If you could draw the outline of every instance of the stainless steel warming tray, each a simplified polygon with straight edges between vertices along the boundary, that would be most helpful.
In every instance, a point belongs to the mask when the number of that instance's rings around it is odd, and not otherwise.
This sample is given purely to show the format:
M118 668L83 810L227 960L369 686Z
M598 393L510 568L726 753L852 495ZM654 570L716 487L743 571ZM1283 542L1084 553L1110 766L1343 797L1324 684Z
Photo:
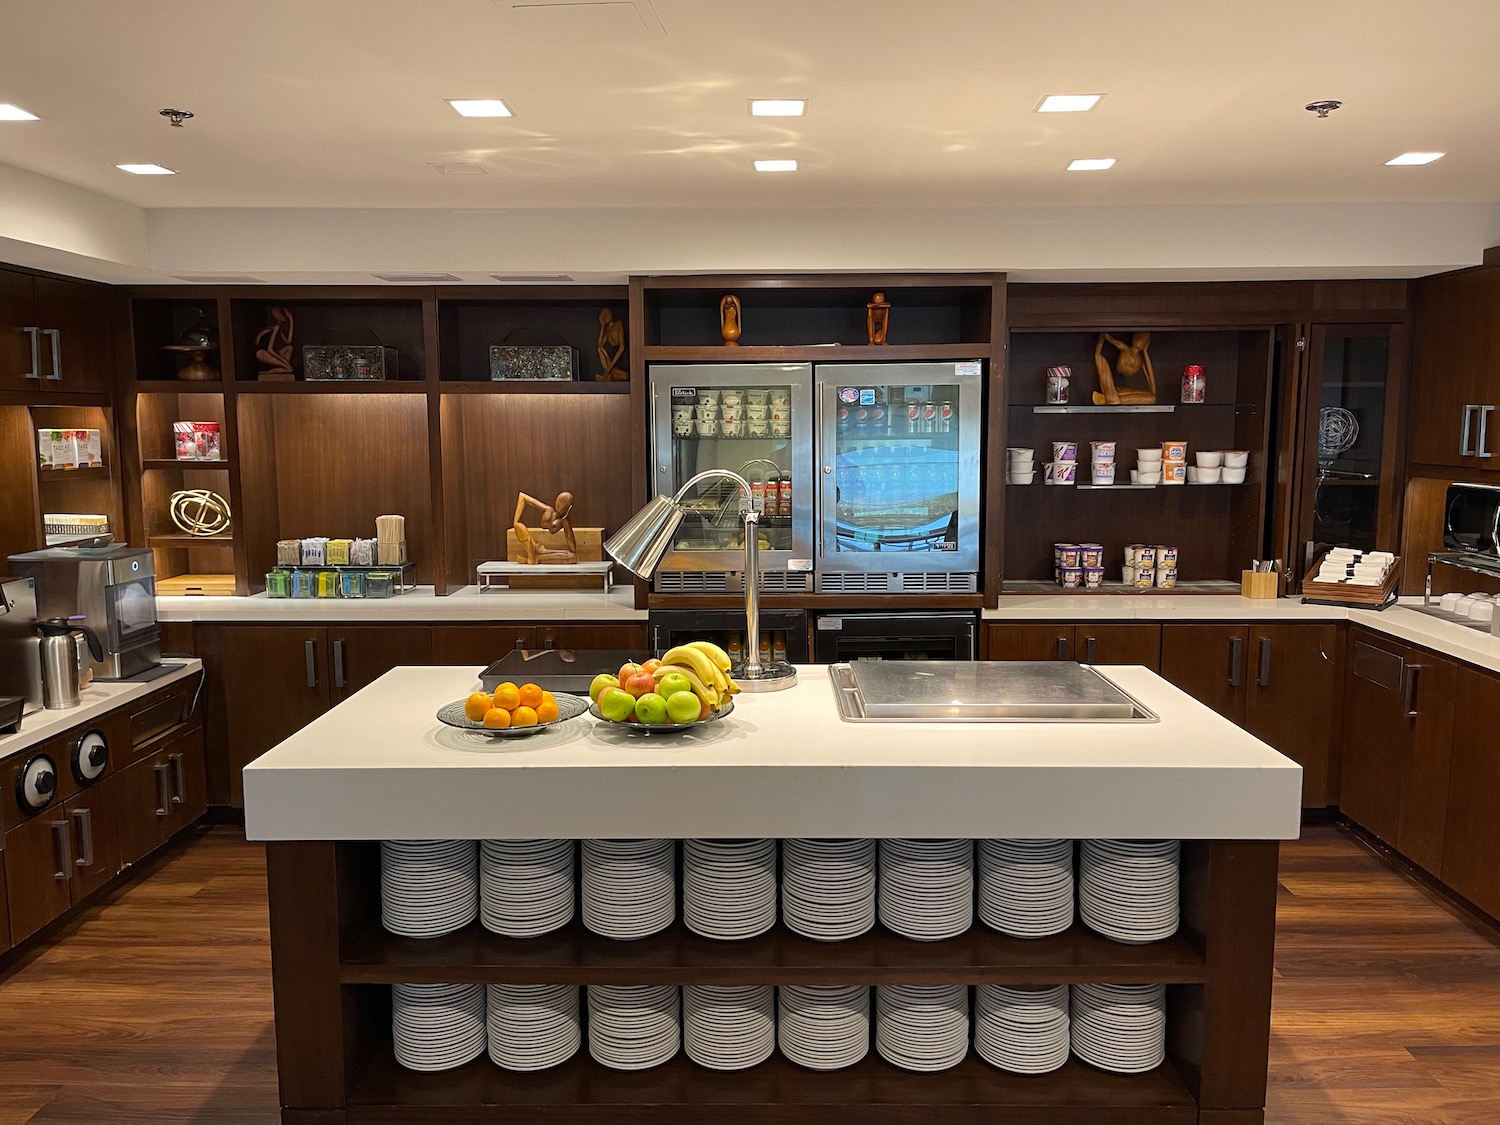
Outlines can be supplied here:
M830 665L841 719L852 722L1033 723L1060 722L1159 722L1158 716L1092 668L1074 663L1051 661L982 662L925 661L871 661Z

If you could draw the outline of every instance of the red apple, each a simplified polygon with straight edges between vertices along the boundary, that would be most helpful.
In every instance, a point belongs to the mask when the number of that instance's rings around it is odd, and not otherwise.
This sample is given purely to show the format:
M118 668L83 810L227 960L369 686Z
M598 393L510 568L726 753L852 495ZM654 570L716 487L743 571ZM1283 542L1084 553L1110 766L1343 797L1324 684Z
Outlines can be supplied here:
M637 670L620 683L622 688L638 699L644 695L654 693L656 689L655 681L651 674L643 670Z
M707 703L700 700L700 708L699 721L707 719L713 712Z
M654 674L661 665L661 660L653 658L644 662L641 667L645 672Z
M641 665L634 662L628 662L622 665L617 674L617 678L622 686L624 685L629 676L637 672L641 669Z

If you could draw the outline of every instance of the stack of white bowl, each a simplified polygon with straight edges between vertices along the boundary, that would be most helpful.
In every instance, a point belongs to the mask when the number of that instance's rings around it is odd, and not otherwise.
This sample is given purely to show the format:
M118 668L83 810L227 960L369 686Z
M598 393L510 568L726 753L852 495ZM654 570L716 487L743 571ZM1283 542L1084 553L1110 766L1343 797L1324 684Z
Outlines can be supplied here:
M879 849L879 917L885 928L913 940L942 940L963 933L972 926L974 907L974 845L970 839L944 840L881 839Z
M480 919L486 929L505 936L521 938L537 936L566 925L574 916L575 884L575 846L572 840L483 840L480 845Z
M382 923L389 932L405 937L430 938L453 932L475 921L479 910L478 842L473 840L448 840L440 841L384 841L381 845Z
M1159 485L1163 483L1163 452L1160 447L1136 448L1137 468L1130 471L1131 483L1143 485Z
M1050 986L977 986L975 1000L975 1049L981 1058L1000 1069L1023 1074L1046 1073L1059 1068L1067 1061L1070 1047L1069 1020L1069 989L1067 985Z
M685 1050L690 1059L704 1067L717 1070L737 1070L755 1066L769 1058L776 1046L775 998L773 986L685 986L683 990L683 1029Z
M1080 848L1079 915L1088 927L1113 940L1130 944L1142 944L1167 938L1177 931L1180 920L1180 843L1175 840L1082 840Z
M629 986L591 985L586 988L588 1011L588 1038L590 1055L603 1066L621 1070L641 1070L661 1065L676 1055L681 1041L679 989L675 986Z
M823 1071L840 1069L858 1063L868 1052L870 1037L870 988L862 985L820 986L799 986L783 985L778 988L779 1011L778 1044L781 1054L789 1060L806 1068Z
M1154 1069L1165 1060L1165 987L1161 985L1082 984L1071 987L1071 1044L1073 1053L1089 1064L1118 1073L1140 1073Z
M787 839L782 841L781 911L784 923L791 931L816 940L845 940L869 931L876 917L877 843L874 839Z
M392 989L392 1027L395 1059L404 1068L421 1071L440 1071L464 1065L485 1052L486 1040L484 985L475 984L393 984Z
M619 939L638 939L667 929L675 919L675 842L671 840L631 839L627 840L584 840L582 846L582 913L585 926L598 935Z
M1014 485L1028 485L1033 483L1035 472L1034 449L1021 447L1008 447L1007 452L1007 483Z
M577 985L528 985L489 985L487 991L487 1023L488 1053L491 1060L504 1069L518 1071L536 1071L559 1065L576 1054L581 1044L580 991Z
M995 930L1018 938L1039 938L1061 933L1072 925L1074 914L1074 887L1073 842L1069 840L1020 840L986 839L978 841L978 911L981 921Z
M876 1048L883 1059L905 1069L932 1072L956 1066L966 1056L969 1043L969 1018L968 987L963 985L883 985L876 988Z
M723 940L745 939L765 933L775 925L777 897L776 865L777 845L773 839L729 840L684 840L683 879L683 908L686 927L703 936Z

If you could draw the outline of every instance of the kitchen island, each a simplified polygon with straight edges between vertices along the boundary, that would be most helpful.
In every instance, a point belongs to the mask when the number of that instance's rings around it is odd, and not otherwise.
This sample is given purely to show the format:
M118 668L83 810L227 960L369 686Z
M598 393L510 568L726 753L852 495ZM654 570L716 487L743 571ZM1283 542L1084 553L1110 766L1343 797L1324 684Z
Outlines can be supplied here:
M435 710L473 688L477 668L396 668L245 769L247 835L267 841L282 1117L290 1125L414 1122L696 1122L719 1114L750 1122L929 1120L1249 1125L1263 1118L1279 840L1298 834L1301 768L1141 667L1108 668L1108 677L1160 718L1147 723L852 724L839 721L827 668L803 667L792 691L738 698L731 718L673 738L643 738L580 719L528 739L493 742L440 726ZM979 925L943 941L910 941L880 928L845 942L815 942L779 926L746 941L717 941L691 934L681 923L629 943L591 935L578 920L540 938L506 939L474 925L424 941L391 935L381 927L381 839L702 838L1056 838L1181 839L1181 930L1167 939L1134 946L1108 940L1078 922L1055 936L1022 941ZM682 1058L639 1072L609 1070L582 1053L550 1071L512 1074L481 1058L451 1071L415 1074L396 1065L390 1041L392 983L583 984L1166 984L1168 1061L1144 1074L1113 1074L1072 1059L1050 1074L1021 1076L993 1068L973 1055L938 1075L903 1071L872 1054L844 1071L808 1072L778 1056L742 1072L716 1073Z

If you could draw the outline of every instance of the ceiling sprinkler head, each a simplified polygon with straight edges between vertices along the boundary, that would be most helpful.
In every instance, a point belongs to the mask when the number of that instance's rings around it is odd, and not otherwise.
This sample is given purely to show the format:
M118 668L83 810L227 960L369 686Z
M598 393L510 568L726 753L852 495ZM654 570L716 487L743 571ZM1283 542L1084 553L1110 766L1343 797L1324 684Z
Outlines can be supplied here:
M184 121L194 117L193 112L170 108L164 108L159 111L159 115L169 118L172 127L182 127Z
M1325 119L1334 111L1340 108L1343 103L1337 100L1318 100L1304 106L1307 111L1315 113L1319 119Z

